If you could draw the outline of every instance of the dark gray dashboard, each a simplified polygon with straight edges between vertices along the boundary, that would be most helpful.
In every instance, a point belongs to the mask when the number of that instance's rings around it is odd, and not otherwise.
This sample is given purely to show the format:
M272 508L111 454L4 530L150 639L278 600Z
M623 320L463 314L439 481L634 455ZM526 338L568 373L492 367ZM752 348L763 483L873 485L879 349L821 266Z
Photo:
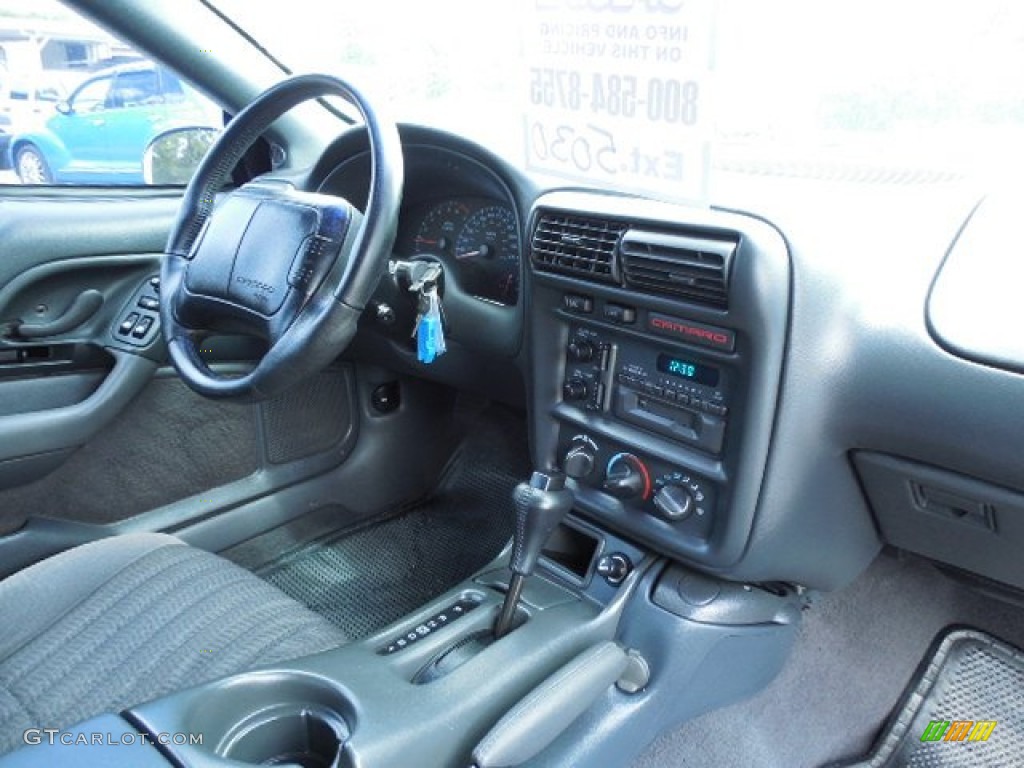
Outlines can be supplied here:
M608 195L553 194L539 199L533 210L564 209L585 217L625 221L628 226L699 237L732 235L740 245L734 257L728 310L696 306L685 297L654 297L629 285L623 269L616 280L587 281L533 263L529 317L533 390L531 397L537 460L564 463L588 438L595 443L596 477L587 476L579 493L583 513L677 558L731 578L758 581L788 581L826 590L852 580L887 543L1010 585L1024 585L1019 559L1024 480L1019 468L1024 421L1024 381L1016 374L952 354L930 333L925 313L930 289L943 260L978 201L981 192L967 184L903 185L831 183L783 179L752 179L733 200L741 214L672 207ZM653 312L735 333L735 355L679 342L680 362L708 363L719 368L733 391L721 393L732 401L721 452L693 445L693 426L706 415L677 417L663 407L658 388L666 389L657 361L667 341L648 327ZM607 485L611 458L624 451L638 455L665 479L714 497L711 525L666 518L666 505L623 503ZM622 366L612 366L613 379L592 379L612 389L599 409L565 389L566 374L587 373L573 360L572 343L590 341L647 350L646 369L619 382ZM645 391L647 425L622 417L619 387L636 390L638 381ZM628 328L604 314L608 305L636 307L638 325ZM579 315L566 305L566 294L591 295L594 314Z
M544 190L498 158L460 138L409 126L402 129L410 175L397 255L417 255L432 211L462 201L472 212L496 205L513 212L519 228L519 291L515 301L493 300L461 285L456 264L446 294L454 345L429 371L415 362L407 336L367 318L352 353L386 365L514 402L526 400L531 410L534 462L560 466L576 448L592 454L593 472L576 481L582 515L657 551L736 580L792 582L830 590L851 581L886 542L1004 582L1024 584L1024 576L1008 561L1017 546L1015 492L1024 490L1018 459L1024 427L1024 384L1013 363L997 367L1011 336L988 335L1001 351L961 350L958 341L983 315L963 312L964 280L948 277L997 258L989 248L963 254L979 235L966 223L983 193L966 183L886 184L747 177L718 191L719 208L699 209L604 193ZM537 223L546 212L615 224L608 234L617 255L673 249L688 238L720 247L728 264L724 296L651 291L634 260L632 276L616 261L599 276L533 259ZM358 131L332 144L312 175L320 187L358 201L368 173ZM604 477L618 454L635 454L646 467L650 486L637 502L604 491ZM661 363L722 381L710 389L659 370ZM599 351L597 361L571 359L578 341ZM699 338L725 331L733 347L717 349ZM678 320L688 327L689 339L659 333ZM593 305L586 313L566 304L567 296L587 298ZM930 498L923 503L921 477L932 478ZM601 349L620 356L601 370ZM622 308L634 313L633 322L622 323ZM938 271L959 236L943 274ZM685 488L660 495L665 485Z

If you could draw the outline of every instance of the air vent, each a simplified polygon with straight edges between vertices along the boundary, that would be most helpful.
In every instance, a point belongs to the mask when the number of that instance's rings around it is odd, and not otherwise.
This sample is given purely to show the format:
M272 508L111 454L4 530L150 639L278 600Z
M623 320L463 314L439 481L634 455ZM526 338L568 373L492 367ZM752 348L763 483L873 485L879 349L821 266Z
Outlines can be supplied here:
M631 229L623 235L620 246L621 264L626 285L646 291L680 297L698 304L724 309L728 303L728 276L731 257L736 247L736 241L725 239L714 239Z
M614 259L615 249L621 235L628 227L623 223L571 215L546 212L539 217L532 238L532 261L538 268L553 271L585 275L598 280L609 282L616 282Z

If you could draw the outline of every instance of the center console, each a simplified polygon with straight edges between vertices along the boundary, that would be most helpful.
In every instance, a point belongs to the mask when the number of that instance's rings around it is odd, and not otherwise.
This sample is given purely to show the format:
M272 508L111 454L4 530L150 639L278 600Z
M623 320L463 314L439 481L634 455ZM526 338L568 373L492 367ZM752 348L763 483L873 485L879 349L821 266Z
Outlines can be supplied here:
M736 563L745 549L754 518L774 420L786 336L790 274L787 251L779 233L761 221L733 213L699 210L605 195L559 192L542 197L533 208L530 227L532 296L529 318L534 357L531 403L538 465L560 466L573 481L578 513L671 557L722 570Z

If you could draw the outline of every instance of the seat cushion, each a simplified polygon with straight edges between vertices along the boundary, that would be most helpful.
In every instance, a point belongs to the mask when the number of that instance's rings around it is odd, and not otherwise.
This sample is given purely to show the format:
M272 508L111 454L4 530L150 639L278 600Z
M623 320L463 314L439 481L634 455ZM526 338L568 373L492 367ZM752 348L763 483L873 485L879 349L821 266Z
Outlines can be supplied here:
M28 728L63 728L104 712L116 712L151 699L219 677L333 648L347 641L341 630L247 571L219 557L162 534L133 534L113 537L83 545L35 564L0 583L0 754L22 746L22 732Z

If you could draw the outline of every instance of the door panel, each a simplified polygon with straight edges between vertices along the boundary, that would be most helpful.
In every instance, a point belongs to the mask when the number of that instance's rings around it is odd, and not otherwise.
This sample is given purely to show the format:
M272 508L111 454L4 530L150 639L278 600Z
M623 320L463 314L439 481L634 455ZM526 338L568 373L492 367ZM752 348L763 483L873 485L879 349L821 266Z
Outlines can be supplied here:
M220 513L332 469L346 459L358 435L354 375L350 366L335 366L278 399L258 405L206 400L190 392L168 366L157 323L142 340L120 331L127 316L147 313L139 299L159 295L150 281L158 272L159 255L178 204L177 199L148 197L27 197L20 189L0 198L0 238L5 244L5 257L0 260L0 577L44 555L90 539L129 530L171 530ZM262 351L260 345L229 337L213 337L202 342L206 363L223 372L247 369ZM24 338L18 330L26 322L44 333ZM72 313L73 328L62 322Z

